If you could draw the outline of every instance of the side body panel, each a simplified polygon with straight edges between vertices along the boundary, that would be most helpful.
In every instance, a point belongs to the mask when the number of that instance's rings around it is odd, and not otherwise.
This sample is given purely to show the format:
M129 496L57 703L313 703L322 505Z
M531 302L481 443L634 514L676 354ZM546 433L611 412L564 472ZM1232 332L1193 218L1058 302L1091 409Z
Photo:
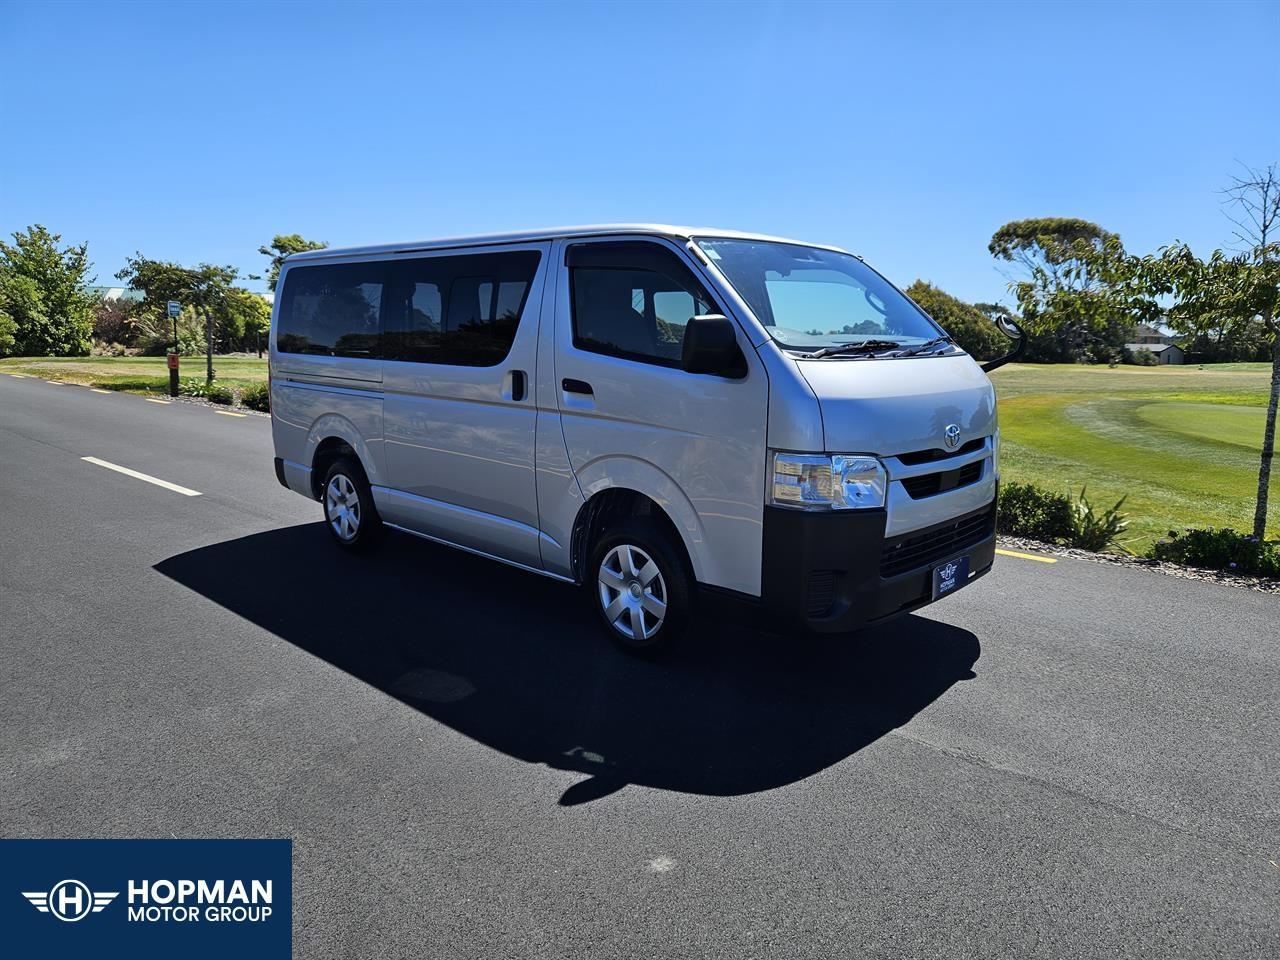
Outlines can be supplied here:
M383 519L420 533L530 567L541 568L534 460L536 411L532 380L536 364L540 308L551 243L483 248L481 255L516 250L538 250L542 257L527 294L510 352L494 367L384 360L384 451L386 482L373 491ZM470 251L443 251L454 257Z
M574 577L571 536L574 522L585 500L569 459L558 402L560 388L556 376L556 305L559 289L563 282L561 264L563 256L561 245L557 243L553 249L543 290L534 391L537 408L535 444L536 486L540 517L542 565L547 572L570 578Z
M327 437L340 437L357 452L373 484L384 482L382 360L371 358L341 357L280 353L277 342L282 297L276 296L268 345L271 371L270 400L275 455L283 459L285 475L291 489L311 498L311 466L318 444ZM286 263L276 287L284 291L290 265ZM379 258L353 257L343 262L365 262Z
M653 499L677 525L699 582L759 596L769 382L759 357L741 328L737 331L749 372L742 379L690 374L679 369L578 349L573 342L570 284L564 264L565 240L552 251L557 274L554 321L555 367L551 385L557 398L568 457L581 494L565 484L556 492L549 481L539 485L549 493L542 503L543 526L560 532L570 528L582 500L610 488L632 489ZM653 238L677 255L723 304L726 300L715 281L674 242ZM564 390L565 379L591 384L592 396ZM604 237L572 242L605 242L615 238Z

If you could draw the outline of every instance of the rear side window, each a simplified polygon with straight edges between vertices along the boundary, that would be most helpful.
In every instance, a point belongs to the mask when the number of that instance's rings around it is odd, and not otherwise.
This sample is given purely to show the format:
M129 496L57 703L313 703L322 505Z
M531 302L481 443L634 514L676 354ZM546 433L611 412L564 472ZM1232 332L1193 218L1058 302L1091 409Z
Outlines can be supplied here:
M378 356L384 286L385 263L358 263L294 267L286 273L277 334L277 347L281 352L346 357L369 358Z
M541 256L536 250L399 260L388 265L390 269L383 355L390 360L470 366L491 366L501 363L510 350Z
M574 340L576 348L670 367L680 367L685 327L692 316L720 312L686 265L670 251L654 243L626 241L575 245L569 248L566 259L570 274Z

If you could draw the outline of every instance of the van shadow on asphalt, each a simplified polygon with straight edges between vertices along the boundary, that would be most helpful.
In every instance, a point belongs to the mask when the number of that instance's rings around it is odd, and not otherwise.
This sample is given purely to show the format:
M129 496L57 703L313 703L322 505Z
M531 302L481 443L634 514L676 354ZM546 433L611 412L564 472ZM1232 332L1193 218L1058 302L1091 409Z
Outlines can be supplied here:
M594 615L576 588L396 533L373 555L348 556L331 544L322 522L274 530L179 554L156 565L156 570L259 626L485 745L519 759L589 775L560 796L562 806L588 802L631 783L697 794L736 796L796 782L841 761L912 718L959 681L970 679L981 650L978 638L966 630L912 615L860 635L815 639L759 633L704 606L681 652L663 663L642 662L616 650L598 632ZM247 569L267 572L261 578L245 578Z

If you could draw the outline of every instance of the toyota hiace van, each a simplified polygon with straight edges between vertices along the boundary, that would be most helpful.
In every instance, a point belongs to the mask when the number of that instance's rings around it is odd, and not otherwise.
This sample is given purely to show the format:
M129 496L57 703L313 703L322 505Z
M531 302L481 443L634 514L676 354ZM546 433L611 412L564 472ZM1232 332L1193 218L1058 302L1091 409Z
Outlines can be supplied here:
M390 528L583 587L607 634L632 652L655 653L682 634L700 591L715 591L756 603L786 623L817 632L847 631L913 611L971 583L993 566L999 440L994 390L983 369L938 324L860 258L836 248L729 231L650 225L612 225L295 254L282 264L270 335L270 399L277 478L288 488L320 502L333 541L344 550L366 551Z

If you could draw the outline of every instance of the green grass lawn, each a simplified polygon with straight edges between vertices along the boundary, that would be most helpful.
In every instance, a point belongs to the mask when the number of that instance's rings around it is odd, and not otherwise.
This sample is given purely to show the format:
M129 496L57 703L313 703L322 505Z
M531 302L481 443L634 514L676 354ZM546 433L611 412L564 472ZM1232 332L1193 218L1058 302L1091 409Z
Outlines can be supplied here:
M1129 548L1139 552L1172 529L1201 525L1230 526L1244 533L1250 531L1270 369L1266 364L1223 364L1204 367L1115 368L1069 365L1011 365L992 374L998 391L1002 438L1002 470L1005 481L1032 482L1049 489L1076 492L1086 485L1093 504L1107 506L1124 496L1131 526L1122 539ZM1269 537L1280 536L1280 503L1273 507ZM1272 499L1280 499L1280 477L1273 477Z
M1257 467L1269 381L1268 365L1236 363L1196 367L1107 367L1071 365L1010 365L992 374L999 395L1003 478L1074 493L1086 486L1093 503L1106 506L1125 496L1130 522L1125 545L1140 552L1170 529L1200 525L1231 526L1245 533L1251 529ZM12 358L0 360L0 373L11 372L139 393L167 393L168 376L164 357L115 358ZM266 360L239 356L214 358L217 380L237 388L266 379ZM204 358L183 357L181 377L204 378ZM1280 504L1272 508L1271 538L1280 536ZM1272 501L1280 501L1280 473L1277 469L1272 486Z
M137 393L167 393L169 378L165 357L75 357L69 358L0 358L0 373L19 373L37 377ZM254 357L236 356L214 356L215 377L218 382L237 389L266 380L267 360ZM205 357L181 357L179 374L183 380L194 378L204 380L206 370Z

